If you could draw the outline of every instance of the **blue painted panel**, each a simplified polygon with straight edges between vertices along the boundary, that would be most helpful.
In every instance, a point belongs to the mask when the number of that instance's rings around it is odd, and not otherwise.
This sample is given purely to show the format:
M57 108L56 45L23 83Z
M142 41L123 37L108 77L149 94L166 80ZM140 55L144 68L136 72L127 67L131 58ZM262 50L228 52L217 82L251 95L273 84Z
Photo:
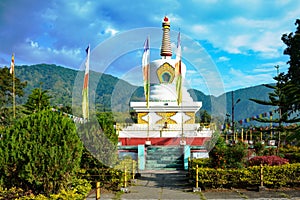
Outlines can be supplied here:
M145 146L143 145L138 145L138 160L139 170L145 170Z

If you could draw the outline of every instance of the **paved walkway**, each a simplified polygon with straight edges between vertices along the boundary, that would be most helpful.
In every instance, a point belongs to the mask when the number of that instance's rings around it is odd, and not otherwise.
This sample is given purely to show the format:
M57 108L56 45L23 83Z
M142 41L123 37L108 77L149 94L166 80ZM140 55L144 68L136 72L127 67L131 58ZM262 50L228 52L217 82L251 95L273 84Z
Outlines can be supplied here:
M235 199L233 200L242 199L300 199L300 190L270 191L268 190L259 192L255 191L239 190L231 189L233 190L217 190L211 191L193 192L193 186L188 181L186 176L186 172L182 171L142 171L141 176L134 185L127 188L129 192L121 194L122 193L112 194L101 194L101 199L120 199L124 200L139 199L146 199L161 200L170 199L174 200L195 199L199 200L212 199ZM86 200L95 200L95 194L91 194Z

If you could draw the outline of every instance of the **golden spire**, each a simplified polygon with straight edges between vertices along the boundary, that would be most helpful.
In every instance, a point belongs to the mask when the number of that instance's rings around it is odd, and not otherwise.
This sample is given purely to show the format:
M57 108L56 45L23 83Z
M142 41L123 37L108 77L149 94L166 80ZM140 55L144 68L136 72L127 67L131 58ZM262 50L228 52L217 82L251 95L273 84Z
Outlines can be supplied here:
M170 33L169 35L170 29L170 23L169 19L165 16L162 23L163 31L163 35L162 42L161 51L160 55L163 56L172 56L171 44L170 39Z

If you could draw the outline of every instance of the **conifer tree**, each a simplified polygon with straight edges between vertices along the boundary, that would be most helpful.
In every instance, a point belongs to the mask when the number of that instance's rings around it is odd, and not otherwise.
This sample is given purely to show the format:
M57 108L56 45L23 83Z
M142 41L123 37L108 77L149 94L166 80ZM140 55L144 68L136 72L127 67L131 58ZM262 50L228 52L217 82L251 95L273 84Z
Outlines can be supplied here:
M29 96L26 103L25 102L24 107L27 109L23 112L27 114L36 113L40 111L44 110L50 107L50 100L52 97L47 94L48 92L47 90L43 90L40 88L37 88L33 89L31 94Z
M50 111L42 111L25 117L16 122L13 126L0 132L2 137L0 141L0 185L9 188L13 186L17 186L22 188L26 191L31 190L35 193L44 193L49 194L59 192L62 188L66 188L68 183L79 169L81 156L83 147L81 142L77 134L75 125L72 120L58 113Z
M0 125L7 125L11 124L12 118L12 106L11 106L13 102L13 78L11 73L10 75L9 69L6 67L2 68L0 68ZM24 95L24 91L22 90L26 87L26 82L21 82L19 78L15 77L15 93L16 97L20 97Z

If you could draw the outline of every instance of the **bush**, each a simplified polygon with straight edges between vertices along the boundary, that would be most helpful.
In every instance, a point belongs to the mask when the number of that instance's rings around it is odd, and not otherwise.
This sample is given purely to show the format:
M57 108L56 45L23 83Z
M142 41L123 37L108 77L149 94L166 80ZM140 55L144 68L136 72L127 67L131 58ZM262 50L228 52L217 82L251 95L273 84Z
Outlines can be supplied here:
M262 164L265 165L273 166L276 165L280 165L287 164L288 162L288 160L280 157L278 156L274 156L274 155L272 156L258 156L254 157L249 160L249 166L258 166Z
M197 164L198 166L199 167L210 167L210 159L208 158L199 158L197 159L192 159L189 164L190 167L196 167Z
M292 153L288 153L284 154L284 157L289 160L289 163L300 163L300 153L294 152Z
M223 138L219 138L214 148L210 151L209 155L210 159L210 166L214 168L241 168L244 166L245 158L247 154L247 145L241 142L237 143L232 146L227 146Z
M88 193L91 189L91 185L90 184L87 180L75 178L72 182L69 189L68 190L64 189L63 189L57 194L50 194L50 198L49 198L42 194L36 195L35 195L30 191L25 192L23 189L14 187L9 189L9 190L1 188L0 189L0 199L6 199L27 200L49 200L47 199L56 200L70 200L68 199L76 200L80 200L85 199Z
M50 111L43 111L38 113L30 115L17 121L14 126L6 129L0 133L2 137L0 141L0 182L3 187L10 188L17 185L25 191L31 190L35 193L42 193L48 195L57 192L66 187L68 183L72 180L79 168L82 150L82 144L77 134L75 125L72 120L57 113Z
M202 168L198 168L198 178L200 186L211 188L223 188L221 187L229 188L233 187L238 188L244 188L256 186L260 185L260 166L253 166L248 168L238 169L224 169ZM268 187L280 187L295 186L300 184L300 164L285 164L287 165L275 166L264 166L263 169L264 185ZM192 178L196 176L195 167L191 171Z

